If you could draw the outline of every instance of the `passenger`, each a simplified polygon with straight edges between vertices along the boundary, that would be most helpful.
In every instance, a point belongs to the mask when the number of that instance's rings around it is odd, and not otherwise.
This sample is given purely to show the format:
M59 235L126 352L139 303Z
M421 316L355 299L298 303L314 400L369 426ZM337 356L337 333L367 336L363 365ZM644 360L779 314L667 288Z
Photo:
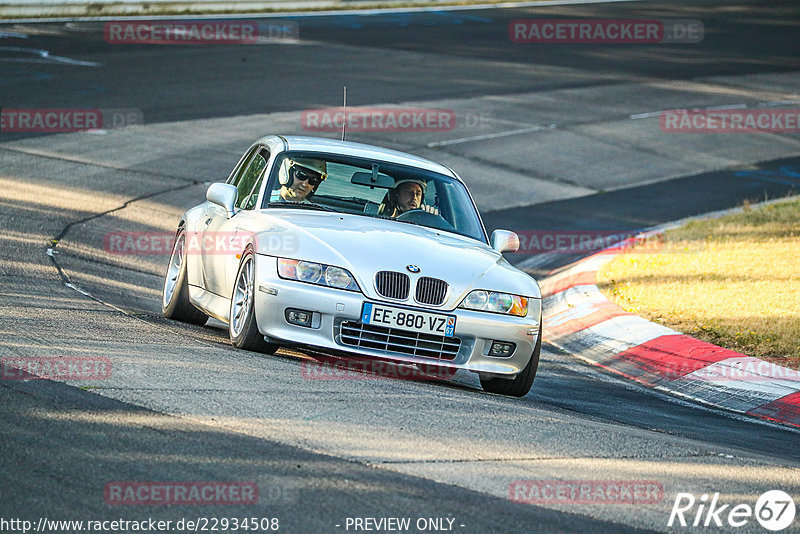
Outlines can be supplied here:
M327 177L327 166L325 161L316 159L304 158L291 159L286 157L279 174L279 179L281 186L277 201L302 202L308 202L319 186Z
M424 180L418 179L404 179L396 182L395 186L392 190L388 191L378 211L379 215L395 218L409 211L416 209L421 209L433 213L438 214L438 210L433 207L422 204L427 190L427 184Z

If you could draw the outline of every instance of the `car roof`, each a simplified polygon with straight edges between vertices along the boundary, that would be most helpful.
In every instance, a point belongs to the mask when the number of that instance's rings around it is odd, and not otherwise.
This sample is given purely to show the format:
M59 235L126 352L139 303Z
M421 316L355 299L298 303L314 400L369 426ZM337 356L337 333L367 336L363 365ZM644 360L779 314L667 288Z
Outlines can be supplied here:
M398 164L421 168L461 180L455 172L444 165L407 153L371 145L334 139L306 136L282 136L277 136L285 142L288 150L295 151L311 151L326 152L364 158L379 159Z

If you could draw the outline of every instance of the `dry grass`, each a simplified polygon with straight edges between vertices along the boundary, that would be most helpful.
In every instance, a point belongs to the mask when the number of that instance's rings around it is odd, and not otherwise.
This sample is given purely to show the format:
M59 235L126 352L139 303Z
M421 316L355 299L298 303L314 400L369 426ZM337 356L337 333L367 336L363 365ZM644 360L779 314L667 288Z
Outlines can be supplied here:
M598 273L599 285L608 297L627 310L674 329L733 350L795 368L800 367L800 201L794 200L755 210L746 205L744 212L709 221L696 221L666 234L663 249L658 253L631 253L619 256Z

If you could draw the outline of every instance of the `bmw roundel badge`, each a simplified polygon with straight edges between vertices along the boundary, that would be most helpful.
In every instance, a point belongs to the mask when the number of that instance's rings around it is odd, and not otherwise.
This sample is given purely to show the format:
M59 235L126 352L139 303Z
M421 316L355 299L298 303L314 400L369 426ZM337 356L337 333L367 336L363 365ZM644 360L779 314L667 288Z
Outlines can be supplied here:
M420 272L420 268L418 266L414 265L407 265L406 268L409 272L414 273L418 273Z

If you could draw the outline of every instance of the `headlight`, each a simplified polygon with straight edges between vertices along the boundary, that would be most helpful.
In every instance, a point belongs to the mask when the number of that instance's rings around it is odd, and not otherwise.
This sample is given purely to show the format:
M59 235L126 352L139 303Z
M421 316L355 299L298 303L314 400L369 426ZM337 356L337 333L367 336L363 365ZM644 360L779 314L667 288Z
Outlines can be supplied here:
M342 289L346 289L354 283L354 282L347 270L336 267L328 267L325 271L325 279L326 285Z
M521 316L526 316L528 309L528 298L516 295L504 293L482 290L474 290L468 294L459 306L459 308Z
M295 272L298 280L311 283L318 283L324 270L323 265L310 262L301 261L296 263Z
M345 269L338 267L312 262L290 259L278 258L278 273L281 278L294 280L324 286L353 291L360 291L359 287L350 273Z

